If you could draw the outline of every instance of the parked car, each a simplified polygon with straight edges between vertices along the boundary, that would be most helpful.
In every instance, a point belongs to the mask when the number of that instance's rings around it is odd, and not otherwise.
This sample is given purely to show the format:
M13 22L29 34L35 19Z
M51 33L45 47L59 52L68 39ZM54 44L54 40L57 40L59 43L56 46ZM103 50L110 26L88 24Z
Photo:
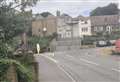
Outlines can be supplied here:
M97 41L96 44L97 47L102 47L115 45L116 40L99 40L101 41Z
M102 47L107 46L107 41L101 40L99 41L97 41L96 44L97 47Z
M115 45L116 40L111 40L109 41L111 45Z
M115 49L114 47L113 53L116 53L114 54L119 53L120 55L120 39L118 39L117 41L116 39L115 45Z

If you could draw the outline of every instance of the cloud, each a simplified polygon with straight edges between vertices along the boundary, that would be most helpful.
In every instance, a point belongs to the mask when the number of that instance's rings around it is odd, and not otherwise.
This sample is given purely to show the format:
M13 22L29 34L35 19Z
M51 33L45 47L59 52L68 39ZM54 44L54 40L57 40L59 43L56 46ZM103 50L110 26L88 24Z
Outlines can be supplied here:
M119 0L118 7L120 10L120 0Z
M80 14L83 15L88 16L90 11L94 9L99 6L101 6L99 7L105 6L112 2L113 3L118 3L119 0L40 0L36 6L32 8L34 14L35 13L39 13L47 11L53 13L55 15L57 10L60 10L62 14L63 13L66 13L74 17L80 15Z

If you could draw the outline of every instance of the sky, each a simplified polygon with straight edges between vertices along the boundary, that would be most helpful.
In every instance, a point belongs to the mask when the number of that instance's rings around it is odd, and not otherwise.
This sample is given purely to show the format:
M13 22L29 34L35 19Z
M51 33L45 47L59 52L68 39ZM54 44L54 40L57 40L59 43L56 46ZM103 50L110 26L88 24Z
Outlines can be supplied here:
M47 12L47 11L55 15L56 15L56 11L58 10L62 13L60 14L64 13L68 14L73 17L75 17L79 15L88 16L89 16L89 13L94 9L97 7L102 7L108 5L110 3L118 3L120 4L120 0L39 0L41 1L37 3L37 5L32 8L32 10L34 14L38 13ZM119 4L119 9L120 7L120 6Z

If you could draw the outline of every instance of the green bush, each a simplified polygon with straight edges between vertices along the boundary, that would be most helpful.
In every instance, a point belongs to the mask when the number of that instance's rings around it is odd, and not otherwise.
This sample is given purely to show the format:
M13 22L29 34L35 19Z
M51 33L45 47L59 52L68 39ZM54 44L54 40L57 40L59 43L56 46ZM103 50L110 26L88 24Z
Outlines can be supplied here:
M106 40L106 41L119 39L120 37L120 32L118 31L119 32L114 32L110 34L106 34L104 35L100 33L97 33L97 35L89 36L84 36L83 40L82 41L82 45L91 45L95 42L101 40Z
M16 68L16 70L15 70L18 76L18 81L21 82L32 82L32 74L28 68L25 67L27 66L25 66L18 61L11 59L9 59L5 58L7 59L3 58L5 59L0 59L0 71L1 69L0 74L0 82L4 81L4 80L8 81L7 80L6 76L7 70L11 65L14 65ZM23 81L20 81L21 80Z
M55 38L57 37L57 34L55 33L53 33L53 35L42 37L35 36L29 37L28 42L29 46L34 50L35 53L36 51L36 44L39 43L41 50L41 52L46 52L44 51L48 50L50 42Z
M93 45L94 42L98 40L99 39L95 36L84 36L84 37L82 41L82 45Z

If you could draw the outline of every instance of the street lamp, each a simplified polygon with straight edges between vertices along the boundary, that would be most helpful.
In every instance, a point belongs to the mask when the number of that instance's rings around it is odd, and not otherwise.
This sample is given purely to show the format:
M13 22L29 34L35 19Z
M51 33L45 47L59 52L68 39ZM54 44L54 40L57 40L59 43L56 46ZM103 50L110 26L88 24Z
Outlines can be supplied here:
M45 26L43 29L43 35L45 38L46 31L47 33L47 28Z

